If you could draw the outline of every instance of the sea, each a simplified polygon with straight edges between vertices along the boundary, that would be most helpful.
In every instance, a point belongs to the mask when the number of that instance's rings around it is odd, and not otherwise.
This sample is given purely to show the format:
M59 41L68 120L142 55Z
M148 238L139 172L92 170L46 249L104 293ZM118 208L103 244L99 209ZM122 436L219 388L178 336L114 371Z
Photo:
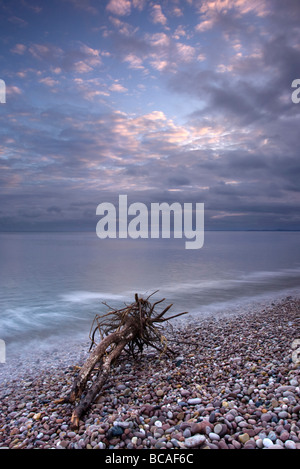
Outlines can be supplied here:
M300 291L300 232L240 231L206 231L203 248L187 251L183 239L99 239L95 233L66 232L36 233L0 233L0 339L5 342L7 350L50 343L66 344L68 340L88 340L94 317L133 302L135 293L145 297L153 293L152 301L165 300L160 306L173 305L168 312L169 316L182 312L187 312L187 317L196 322L199 318L219 316L230 311L241 311L251 304L299 295Z

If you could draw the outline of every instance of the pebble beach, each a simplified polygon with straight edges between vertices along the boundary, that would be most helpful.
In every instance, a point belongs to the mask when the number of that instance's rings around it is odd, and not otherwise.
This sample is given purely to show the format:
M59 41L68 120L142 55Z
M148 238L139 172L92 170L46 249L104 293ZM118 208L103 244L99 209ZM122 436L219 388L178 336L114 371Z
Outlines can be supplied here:
M0 448L15 449L243 449L300 449L300 365L296 347L300 334L300 298L288 297L253 310L202 318L187 315L183 320L174 323L173 334L166 333L168 343L174 351L174 356L159 355L155 350L148 349L136 360L124 354L116 364L107 383L87 413L83 416L78 429L71 429L70 423L73 405L56 402L68 394L75 376L87 357L90 343L65 343L50 350L41 350L39 355L18 355L0 366Z

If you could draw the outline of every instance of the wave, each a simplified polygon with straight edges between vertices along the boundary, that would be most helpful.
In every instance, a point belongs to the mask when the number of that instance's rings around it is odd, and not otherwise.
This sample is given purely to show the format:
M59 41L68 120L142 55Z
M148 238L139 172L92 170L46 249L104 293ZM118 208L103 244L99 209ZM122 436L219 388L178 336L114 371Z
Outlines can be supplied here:
M184 292L196 291L201 292L206 292L217 289L226 290L244 285L259 284L261 283L266 284L272 284L273 281L283 280L287 281L292 280L300 280L300 268L296 268L294 269L285 269L278 271L261 271L251 272L246 274L237 272L232 273L234 276L230 278L223 278L208 280L202 280L200 279L194 282L187 282L168 284L161 287L161 290L165 292L176 293L180 294ZM287 287L283 284L284 289Z
M74 303L87 303L92 302L96 300L100 300L104 301L109 300L114 300L121 301L127 299L127 296L120 294L105 293L101 292L81 291L72 291L72 292L61 294L60 298L62 301Z

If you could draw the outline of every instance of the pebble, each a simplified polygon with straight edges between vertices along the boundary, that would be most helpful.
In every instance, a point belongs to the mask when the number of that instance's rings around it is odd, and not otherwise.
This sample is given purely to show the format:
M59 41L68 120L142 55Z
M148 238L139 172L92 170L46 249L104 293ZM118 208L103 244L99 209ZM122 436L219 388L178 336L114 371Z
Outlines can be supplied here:
M264 445L263 444L263 440L260 438L259 437L256 441L256 446L260 449L262 449Z
M286 441L289 439L289 435L290 436L288 431L282 431L282 433L280 433L280 437L279 437L281 441L285 442Z
M206 440L206 438L202 435L194 435L184 440L184 444L186 448L194 448L202 445Z
M248 434L246 433L239 435L238 440L239 438L239 441L243 444L247 442L250 438Z
M286 440L284 444L285 448L288 449L296 449L296 443L294 441L290 440Z
M192 423L191 428L191 433L194 434L200 433L201 434L206 434L207 432L207 428L210 432L212 428L212 425L206 420L202 420L204 421Z
M125 355L115 365L108 380L97 400L82 418L78 430L71 429L70 422L74 406L59 402L69 391L78 370L75 365L81 367L88 355L89 344L79 344L51 353L36 353L39 357L39 365L26 353L0 367L0 448L67 449L181 449L188 448L235 449L300 449L300 368L295 366L291 358L291 342L297 331L288 322L294 323L299 316L300 300L290 298L274 304L247 313L209 318L199 318L195 321L184 321L174 327L174 341L175 360L145 351L138 362Z
M263 441L263 446L267 448L271 447L272 445L273 447L273 441L269 438L264 438Z
M256 442L253 440L249 440L244 444L243 448L246 449L255 449L256 447Z
M188 399L188 404L192 405L196 405L201 403L201 399L199 398L191 398L193 399Z
M184 438L188 438L192 436L191 433L190 429L188 428L186 428L183 432L183 436Z

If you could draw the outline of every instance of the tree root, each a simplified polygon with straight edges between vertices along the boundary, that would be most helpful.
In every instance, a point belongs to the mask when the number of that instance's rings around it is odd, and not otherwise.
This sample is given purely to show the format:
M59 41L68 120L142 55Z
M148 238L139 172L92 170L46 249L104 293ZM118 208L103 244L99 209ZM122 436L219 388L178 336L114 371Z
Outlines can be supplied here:
M161 353L172 354L172 349L168 346L166 338L163 334L161 325L167 321L187 313L183 312L167 318L163 317L173 304L168 306L161 312L157 314L155 307L166 299L163 299L151 304L149 299L153 294L146 299L140 298L135 294L135 302L118 310L112 310L102 316L96 315L93 322L90 335L91 342L90 355L80 370L73 384L70 394L65 398L63 402L75 403L78 399L79 401L72 414L71 423L72 428L78 428L80 419L95 399L108 379L112 366L124 350L136 358L138 353L142 353L145 346L151 346ZM96 345L95 338L97 332L100 336L100 342ZM99 368L96 374L92 377L96 364Z

